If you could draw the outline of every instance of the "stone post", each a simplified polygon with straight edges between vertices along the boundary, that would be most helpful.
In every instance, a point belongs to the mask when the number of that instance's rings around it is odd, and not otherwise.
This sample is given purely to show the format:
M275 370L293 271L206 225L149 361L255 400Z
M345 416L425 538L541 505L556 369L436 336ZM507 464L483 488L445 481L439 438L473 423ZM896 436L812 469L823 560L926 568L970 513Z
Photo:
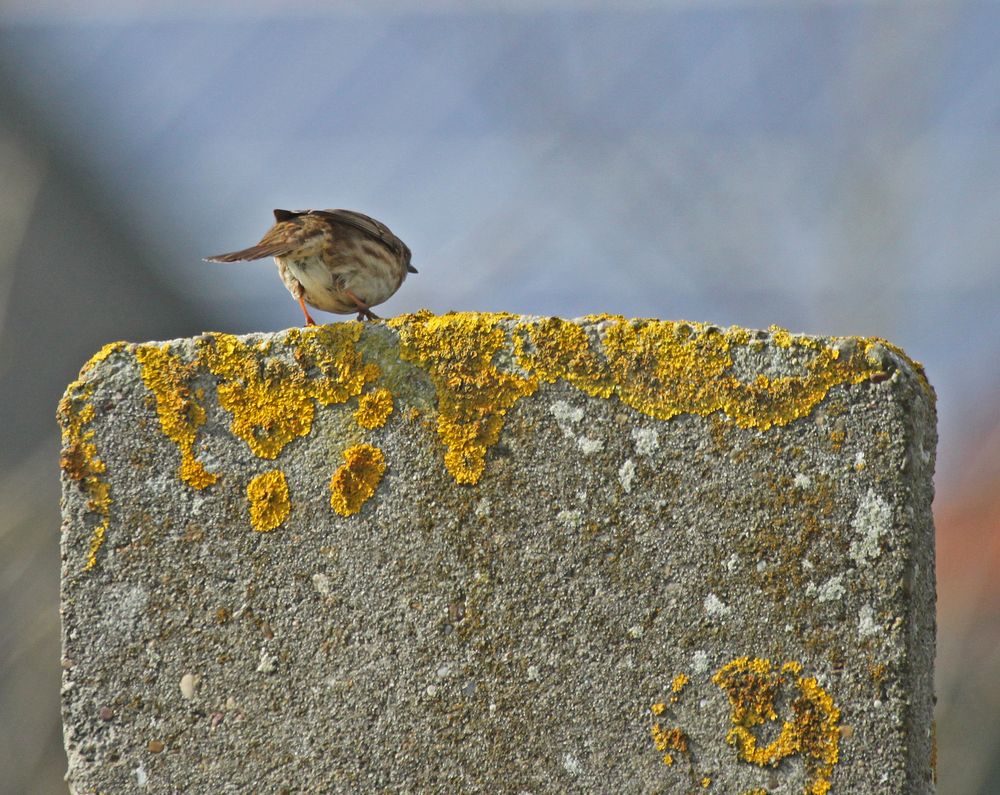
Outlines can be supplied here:
M242 337L214 334L166 343L108 345L87 364L62 401L64 722L70 785L75 793L383 792L933 793L934 546L931 507L935 435L934 395L919 366L887 342L603 316L574 320L503 315L417 313L384 323L350 323Z

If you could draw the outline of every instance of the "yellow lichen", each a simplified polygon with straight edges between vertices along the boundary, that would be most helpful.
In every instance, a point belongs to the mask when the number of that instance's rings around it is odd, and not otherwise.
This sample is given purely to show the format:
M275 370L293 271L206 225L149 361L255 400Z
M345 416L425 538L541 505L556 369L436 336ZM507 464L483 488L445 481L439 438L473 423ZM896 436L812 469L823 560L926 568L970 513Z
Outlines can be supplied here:
M87 499L86 510L98 516L98 522L91 532L87 560L83 569L90 570L96 566L98 554L105 540L110 523L110 512L112 501L109 484L106 479L107 465L99 456L95 440L95 429L88 427L94 420L96 412L91 400L95 384L85 379L86 374L96 365L127 346L122 341L105 345L84 365L77 380L70 384L59 404L57 415L61 425L62 452L60 459L60 465L66 477L79 483Z
M514 341L517 363L546 382L562 378L593 397L617 395L622 402L643 413L664 420L686 412L705 416L721 410L741 426L764 430L808 415L834 385L864 381L884 371L883 366L871 353L878 341L860 340L849 355L812 337L794 336L776 328L771 331L776 345L806 353L801 374L771 378L762 374L743 382L732 372L735 350L760 345L745 329L722 330L707 325L604 316L592 319L601 321L602 351L594 351L584 330L573 322L555 318L519 324L517 330L526 336Z
M350 398L360 394L366 385L379 377L380 369L377 364L364 362L361 352L356 349L363 327L361 323L338 323L331 325L291 330L287 331L287 343L293 347L295 359L305 372L317 372L308 390L319 404L325 406L347 402Z
M710 788L712 782L711 778L706 776L702 778L701 783L702 789L706 789Z
M438 432L446 448L445 467L461 483L477 483L483 472L487 449L498 440L507 411L521 398L534 393L539 384L563 380L589 395L604 398L615 396L633 409L662 420L686 413L705 416L722 411L741 427L765 430L807 416L835 385L863 382L884 373L884 365L875 352L879 340L860 340L843 348L774 328L771 333L776 345L793 350L798 374L776 377L759 374L744 381L734 372L735 354L742 348L757 350L764 344L744 329L723 330L706 325L602 316L588 318L596 325L589 331L578 323L556 318L518 322L507 314L454 313L439 317L423 312L395 319L389 324L399 331L401 358L427 369L438 395ZM513 345L513 362L503 356L508 343Z
M843 348L775 328L770 331L774 344L792 350L800 373L781 377L755 376L743 382L734 372L734 356L741 347L758 350L765 344L743 329L722 330L705 325L594 316L590 328L560 318L520 321L508 314L454 313L437 317L425 311L390 321L399 334L401 358L426 369L437 392L437 429L445 447L445 466L457 482L473 484L483 475L487 449L498 441L508 411L519 399L535 392L540 384L562 379L591 396L616 397L636 410L663 420L684 413L707 415L722 411L739 426L766 429L807 415L835 384L860 382L883 372L882 358L873 352L882 341L859 340ZM193 458L194 438L205 416L202 407L186 391L188 369L204 365L220 379L217 389L220 406L232 415L231 428L260 458L275 459L288 443L310 432L317 407L360 397L355 419L362 428L380 428L393 408L392 395L383 387L363 394L365 386L380 377L377 366L364 363L357 348L362 324L347 323L287 332L295 363L270 354L271 343L244 342L230 335L216 335L201 343L197 360L185 366L158 348L143 348L147 370L161 382L155 389L163 430L181 447L183 479L198 488L215 479Z
M393 410L393 398L388 389L378 388L370 392L362 394L359 398L358 407L354 415L358 425L366 429L377 429L384 425Z
M281 525L288 517L290 510L289 490L284 472L280 470L272 470L253 477L247 487L247 495L251 525L257 532L269 532Z
M162 430L177 445L181 453L180 479L197 490L216 482L217 476L207 471L193 454L198 429L207 421L201 391L191 391L191 381L202 366L219 378L217 393L220 406L232 415L230 428L259 458L274 459L292 441L311 432L316 405L343 403L361 392L365 385L379 376L378 366L363 361L355 346L361 334L360 324L339 324L327 327L289 331L286 338L295 358L292 362L271 354L271 343L244 342L232 335L215 335L201 341L194 361L186 364L179 355L170 354L168 346L141 346L136 352L145 385L153 393Z
M671 689L674 694L679 694L690 681L689 675L682 673L674 677L671 685Z
M724 665L711 680L727 694L732 710L731 719L733 726L727 736L727 743L738 747L741 760L762 766L775 766L782 760L793 755L802 755L812 778L804 791L809 795L825 795L830 789L829 779L838 760L839 731L838 724L840 712L827 692L819 686L815 678L801 676L801 664L789 661L777 669L766 659L743 657ZM777 721L776 700L780 690L790 681L800 692L791 702L792 718L782 721L781 731L774 740L762 747L752 729L760 724Z
M660 722L653 722L650 728L652 740L657 751L663 754L662 760L665 765L671 766L675 763L674 752L687 756L688 752L688 737L684 730L678 727L664 727ZM653 703L649 710L654 717L662 717L668 707L664 702Z
M509 315L462 313L434 316L426 311L391 322L399 330L401 358L426 368L437 391L438 403L438 432L446 448L444 459L446 467L458 483L475 484L484 471L486 450L499 439L506 413L517 400L534 392L538 384L537 380L499 367L496 360L507 343L507 333L499 323Z
M664 754L663 759L664 764L670 766L675 762L671 752L688 753L688 739L686 734L682 729L675 727L664 728L658 723L654 723L651 728L651 733L655 748L660 752Z
M343 452L345 463L335 471L330 484L331 497L330 502L334 511L343 516L348 516L358 513L363 505L374 493L386 470L385 459L380 449L368 444L360 444L349 448Z
M210 371L221 379L216 390L220 405L232 415L231 431L247 443L254 455L267 459L275 459L290 442L309 433L315 414L315 404L326 405L345 402L361 392L366 383L378 377L377 365L363 363L361 355L354 347L361 334L360 324L343 324L288 331L287 341L293 346L296 365L277 357L265 358L259 347L230 335L218 335L201 345L200 356Z
M202 489L216 482L218 476L208 471L195 456L194 447L198 429L206 422L206 412L198 394L192 394L190 384L196 369L196 364L185 364L180 356L171 354L167 345L159 346L148 345L137 347L135 354L141 368L141 376L146 387L155 396L157 412L162 432L177 445L181 454L179 474L181 480L196 489Z
M607 398L614 394L615 384L606 362L593 348L585 328L573 322L557 318L548 318L535 322L519 323L513 341L515 358L518 364L527 371L535 374L540 381L550 383L562 379L589 395Z
M508 314L451 313L438 318L425 311L389 322L398 332L401 358L426 370L437 393L437 430L445 448L444 465L458 483L474 484L483 476L488 448L499 440L507 412L523 397L533 394L541 384L562 380L593 397L614 398L640 412L662 420L686 413L706 416L719 412L741 427L764 430L808 415L834 386L886 377L885 351L904 355L883 340L863 339L834 344L772 328L769 336L775 345L789 350L793 376L742 375L743 349L757 355L766 343L745 329L723 330L706 325L602 316L589 317L590 326L556 318L522 321ZM364 362L358 347L363 324L346 323L287 332L286 341L293 357L272 353L273 342L246 342L230 335L214 335L200 341L194 361L186 363L166 346L141 346L136 352L144 382L154 396L162 430L181 450L180 478L193 488L204 488L218 479L195 458L196 437L207 418L203 394L190 385L202 366L216 376L219 406L231 415L230 429L260 458L275 459L290 442L311 432L317 405L326 406L360 397L354 420L365 429L381 428L394 408L392 394L383 386L364 392L381 375L378 366ZM91 505L100 513L110 502L84 416L94 408L78 400L79 423L64 434L63 466L69 477L86 481ZM379 451L378 458L358 454L334 476L332 504L346 515L356 512L373 491L386 467ZM107 529L107 513L93 535L91 561L95 559ZM118 348L110 345L93 358L89 367Z

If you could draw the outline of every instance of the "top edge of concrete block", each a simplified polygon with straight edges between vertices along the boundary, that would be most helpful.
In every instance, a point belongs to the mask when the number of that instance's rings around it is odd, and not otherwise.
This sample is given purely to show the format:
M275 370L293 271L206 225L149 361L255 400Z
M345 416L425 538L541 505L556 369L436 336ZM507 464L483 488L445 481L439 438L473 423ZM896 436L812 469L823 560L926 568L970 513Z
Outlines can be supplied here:
M841 350L853 345L862 345L877 355L888 356L923 380L927 387L923 365L909 356L902 348L883 338L872 336L823 334L795 332L776 325L763 329L698 321L677 320L604 314L590 314L573 318L493 312L450 312L436 315L427 310L420 311L374 322L345 321L309 327L292 327L280 330L252 332L238 335L208 331L189 337L141 342L116 341L105 345L81 368L84 373L116 350L150 345L174 347L210 341L219 337L233 338L246 343L267 341L296 342L305 334L338 328L352 328L351 335L391 332L397 339L401 333L412 333L415 329L435 326L440 333L454 334L466 338L500 326L508 331L526 331L529 326L550 337L569 325L600 330L629 327L655 335L671 334L680 338L721 335L724 345L742 345L757 346L768 343L782 349L800 348L815 349L822 345Z
M934 409L935 396L921 365L885 339L868 337L797 335L774 325L766 331L691 322L590 315L579 319L466 312L435 315L425 310L378 323L348 322L239 336L214 332L167 342L109 343L87 362L60 402L58 415L68 453L63 456L64 474L78 480L89 468L79 436L96 411L88 400L99 382L115 379L123 361L139 362L144 387L154 396L162 430L181 450L180 479L193 488L205 488L216 479L194 455L194 441L205 418L203 392L191 387L198 377L220 384L220 402L234 417L231 428L259 458L275 459L290 442L309 433L314 408L358 399L357 425L371 430L384 424L395 400L439 412L438 431L445 448L444 465L458 483L475 484L481 478L488 448L498 440L506 411L543 385L562 382L593 398L612 398L653 419L667 420L680 415L719 416L739 427L765 431L808 416L835 387L870 382L918 386Z
M676 321L597 314L568 319L558 317L504 313L453 312L437 315L425 310L378 322L343 321L339 323L237 335L209 331L192 337L139 343L121 341L108 343L81 367L80 378L96 376L102 362L117 353L165 347L178 353L198 354L196 349L220 340L237 341L249 355L265 355L272 344L294 346L316 340L367 342L380 338L402 344L401 359L423 366L449 359L459 362L485 342L492 354L506 353L513 370L537 370L539 365L547 369L534 375L545 381L599 377L617 379L607 396L621 396L626 374L583 372L595 362L563 362L553 371L553 356L567 357L590 346L603 357L633 353L683 361L671 371L685 378L706 382L726 375L754 377L785 366L784 376L797 377L790 369L804 362L814 371L830 363L832 372L814 380L817 386L833 383L841 375L844 383L889 377L896 371L915 377L933 401L935 397L921 364L888 340L877 337L796 333L777 326L761 329L680 320ZM725 409L721 404L715 409L703 404L689 412L703 414ZM751 355L769 349L771 359ZM538 355L534 349L540 341L547 351ZM69 397L79 382L72 382L65 393ZM503 338L489 338L499 330L503 330ZM447 345L447 349L431 350L434 346ZM668 379L659 386L669 388Z

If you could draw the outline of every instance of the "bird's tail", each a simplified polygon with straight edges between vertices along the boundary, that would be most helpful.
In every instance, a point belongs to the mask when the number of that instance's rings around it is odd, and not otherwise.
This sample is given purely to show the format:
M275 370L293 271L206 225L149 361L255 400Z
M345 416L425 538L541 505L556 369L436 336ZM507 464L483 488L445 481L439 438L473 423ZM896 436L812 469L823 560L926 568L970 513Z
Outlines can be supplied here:
M222 263L231 262L256 260L268 257L281 256L290 253L295 247L286 243L272 243L270 244L260 244L238 251L205 257L205 261Z

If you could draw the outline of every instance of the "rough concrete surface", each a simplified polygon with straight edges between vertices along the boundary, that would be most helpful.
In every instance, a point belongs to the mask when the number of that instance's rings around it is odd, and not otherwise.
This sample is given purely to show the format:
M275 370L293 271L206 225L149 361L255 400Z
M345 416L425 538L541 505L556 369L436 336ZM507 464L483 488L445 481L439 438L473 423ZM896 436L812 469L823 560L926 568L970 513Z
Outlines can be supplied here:
M165 343L107 345L85 368L62 402L64 722L70 785L74 793L279 792L932 793L932 675L935 605L931 482L936 438L933 394L919 367L886 342L604 317L572 321L499 315L418 313L385 323L349 323L239 338L219 334Z

